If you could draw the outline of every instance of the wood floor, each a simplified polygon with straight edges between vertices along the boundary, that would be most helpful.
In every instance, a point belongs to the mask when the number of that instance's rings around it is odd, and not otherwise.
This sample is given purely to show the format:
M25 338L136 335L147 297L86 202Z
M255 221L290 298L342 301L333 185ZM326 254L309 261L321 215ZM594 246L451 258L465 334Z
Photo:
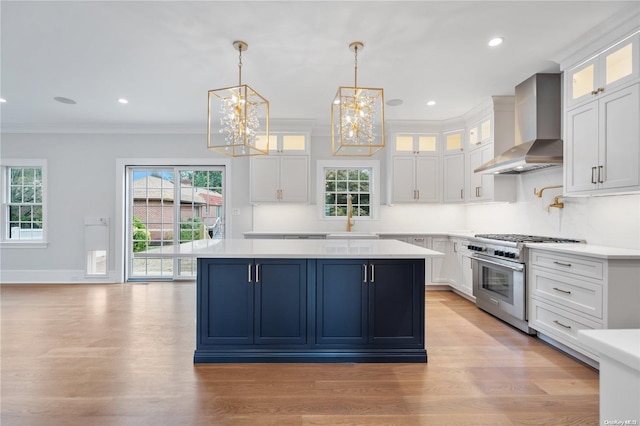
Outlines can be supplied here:
M193 365L192 358L195 345L195 286L194 282L94 285L1 285L1 426L94 425L350 425L598 425L598 373L551 347L500 322L451 292L428 292L426 299L426 344L429 362L425 364L259 364Z

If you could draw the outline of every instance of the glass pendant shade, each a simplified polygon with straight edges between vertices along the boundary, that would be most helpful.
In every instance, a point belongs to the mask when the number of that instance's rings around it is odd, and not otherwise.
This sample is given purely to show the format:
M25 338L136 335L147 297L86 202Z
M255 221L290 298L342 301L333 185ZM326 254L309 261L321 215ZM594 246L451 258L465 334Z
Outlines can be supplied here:
M339 87L331 107L332 145L333 156L370 156L385 147L384 112L384 100L383 89L377 88L349 87Z
M210 150L226 155L234 157L260 155L268 155L269 151L268 143L269 137L269 102L262 96L248 85L242 83L241 75L242 63L242 51L248 48L247 44L241 41L237 41L233 43L234 48L240 52L240 58L238 66L239 76L238 86L217 89L208 91L208 113L207 146Z

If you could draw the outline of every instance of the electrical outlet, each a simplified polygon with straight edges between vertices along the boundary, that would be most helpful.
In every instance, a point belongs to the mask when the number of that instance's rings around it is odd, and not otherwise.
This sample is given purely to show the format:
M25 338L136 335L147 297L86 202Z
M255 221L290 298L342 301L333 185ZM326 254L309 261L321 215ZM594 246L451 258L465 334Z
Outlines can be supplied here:
M233 208L232 211L232 215L237 216L241 215L240 214L240 209L238 208Z

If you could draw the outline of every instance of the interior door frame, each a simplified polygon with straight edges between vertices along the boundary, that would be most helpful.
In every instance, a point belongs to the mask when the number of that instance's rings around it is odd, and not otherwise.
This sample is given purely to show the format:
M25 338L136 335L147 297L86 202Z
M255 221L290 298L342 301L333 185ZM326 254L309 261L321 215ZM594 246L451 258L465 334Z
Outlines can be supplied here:
M125 230L127 209L127 195L126 191L127 179L127 167L156 167L160 168L167 167L224 167L223 191L224 203L224 214L226 222L225 235L229 235L233 226L232 221L230 194L232 171L232 163L230 158L154 158L117 158L116 163L116 188L115 201L116 205L114 253L116 277L119 282L125 282L128 278L128 268L125 260L127 256L127 234Z

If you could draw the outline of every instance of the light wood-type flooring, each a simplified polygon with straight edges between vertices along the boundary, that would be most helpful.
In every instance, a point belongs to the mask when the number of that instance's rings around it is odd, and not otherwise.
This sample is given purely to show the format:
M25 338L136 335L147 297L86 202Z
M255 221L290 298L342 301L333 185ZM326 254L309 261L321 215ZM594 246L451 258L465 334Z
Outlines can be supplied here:
M1 285L1 426L206 425L598 425L599 373L551 347L516 330L476 308L473 304L449 291L428 291L426 298L426 334L428 364L192 364L195 343L195 282L91 285Z

